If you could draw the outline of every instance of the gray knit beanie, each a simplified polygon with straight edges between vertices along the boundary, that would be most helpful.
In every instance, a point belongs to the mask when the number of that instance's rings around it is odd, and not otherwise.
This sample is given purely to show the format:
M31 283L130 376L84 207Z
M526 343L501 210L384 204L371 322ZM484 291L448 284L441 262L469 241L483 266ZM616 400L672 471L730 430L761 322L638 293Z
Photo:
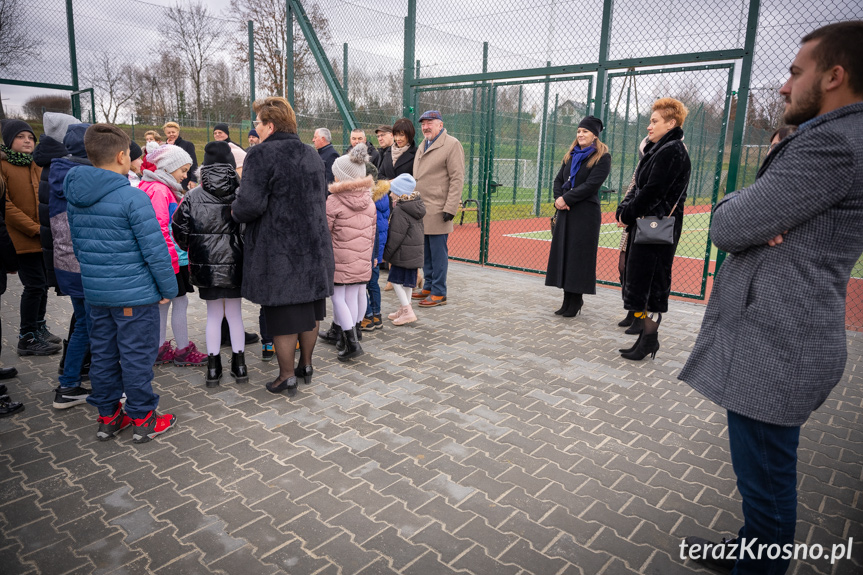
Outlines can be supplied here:
M188 153L180 147L170 144L166 144L153 151L148 153L147 160L155 164L157 168L169 173L173 172L187 164L192 165L192 160Z
M58 142L62 142L70 125L81 123L78 119L73 116L67 114L50 112L43 113L43 126L45 134Z
M358 180L363 179L366 175L366 163L369 156L365 146L355 146L347 155L341 156L335 160L332 169L334 177L340 181Z

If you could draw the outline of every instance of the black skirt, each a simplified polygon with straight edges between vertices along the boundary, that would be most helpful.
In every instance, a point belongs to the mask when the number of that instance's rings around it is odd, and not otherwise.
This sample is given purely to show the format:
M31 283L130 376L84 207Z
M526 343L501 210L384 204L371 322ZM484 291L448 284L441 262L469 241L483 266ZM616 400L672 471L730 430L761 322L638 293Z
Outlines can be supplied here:
M326 299L321 299L311 302L278 306L262 306L267 328L267 335L271 337L276 336L298 334L316 329L316 322L323 320L326 316Z
M223 288L217 287L209 288L199 287L198 289L200 298L205 301L209 301L221 299L232 299L241 297L241 288Z
M178 287L178 293L176 297L180 297L189 293L194 293L194 288L190 279L189 265L179 266L179 273L176 274L176 279Z

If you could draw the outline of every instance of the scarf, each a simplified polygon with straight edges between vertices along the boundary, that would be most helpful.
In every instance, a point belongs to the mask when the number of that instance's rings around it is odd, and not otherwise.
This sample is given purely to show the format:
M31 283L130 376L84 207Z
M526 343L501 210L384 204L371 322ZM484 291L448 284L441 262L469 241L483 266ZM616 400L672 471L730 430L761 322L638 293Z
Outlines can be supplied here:
M161 169L157 169L156 171L144 170L142 180L143 182L153 181L162 183L170 188L173 192L178 202L182 200L182 186L172 175Z
M23 153L14 151L10 148L0 143L0 149L6 154L8 163L14 166L28 166L33 162L33 158L31 154Z
M410 148L410 143L407 143L405 146L400 148L393 144L391 148L392 161L394 167L400 156Z
M571 151L571 162L572 160L569 182L570 188L573 186L576 175L582 164L592 153L596 151L596 147L592 145L582 149L576 145Z

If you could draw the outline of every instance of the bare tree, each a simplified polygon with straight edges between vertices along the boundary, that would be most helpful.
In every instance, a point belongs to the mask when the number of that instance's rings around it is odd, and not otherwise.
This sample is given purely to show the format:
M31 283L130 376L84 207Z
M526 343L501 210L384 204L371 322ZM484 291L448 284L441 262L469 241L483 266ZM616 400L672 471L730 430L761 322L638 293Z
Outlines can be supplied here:
M258 73L263 72L260 76L264 90L272 95L282 95L284 91L285 65L286 7L285 0L231 0L231 13L237 19L238 27L245 31L249 20L254 21L254 56ZM295 84L295 97L297 108L305 109L304 87L310 84L319 73L314 58L296 19L293 24L293 56ZM307 8L307 14L320 41L324 43L330 39L329 22L316 2ZM248 52L247 39L237 39L234 44L241 63L248 64Z
M182 5L178 3L167 11L167 42L182 59L189 72L195 91L196 119L200 120L203 108L202 93L205 80L204 73L212 56L222 47L222 36L216 21L209 12L207 6L199 0L186 0Z
M36 48L39 37L29 29L21 0L0 0L0 75L8 69L13 62L20 62L27 58L38 57L38 52ZM0 119L5 119L5 113L2 103L2 96L0 96Z
M98 59L84 75L85 80L94 88L95 99L106 122L115 123L121 108L134 97L135 93L133 83L134 69L128 64L121 64L122 59L102 52Z

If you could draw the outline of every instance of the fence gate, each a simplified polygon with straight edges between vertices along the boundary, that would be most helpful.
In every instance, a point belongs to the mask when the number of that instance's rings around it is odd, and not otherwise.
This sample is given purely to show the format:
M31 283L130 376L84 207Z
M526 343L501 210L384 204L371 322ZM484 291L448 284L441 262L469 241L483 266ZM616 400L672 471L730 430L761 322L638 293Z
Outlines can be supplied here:
M606 185L615 192L607 205L611 209L604 211L597 266L597 279L604 284L619 285L618 249L621 232L614 221L614 210L629 184L638 160L638 146L645 136L652 103L659 98L669 96L682 101L690 110L684 124L685 142L689 153L692 169L688 188L682 234L676 253L672 276L672 294L697 299L705 299L708 276L714 271L716 254L712 253L709 233L713 207L716 203L727 172L727 159L723 156L732 91L733 64L699 66L622 72L608 75L604 123L607 128L603 139L609 146L613 159L612 170Z

